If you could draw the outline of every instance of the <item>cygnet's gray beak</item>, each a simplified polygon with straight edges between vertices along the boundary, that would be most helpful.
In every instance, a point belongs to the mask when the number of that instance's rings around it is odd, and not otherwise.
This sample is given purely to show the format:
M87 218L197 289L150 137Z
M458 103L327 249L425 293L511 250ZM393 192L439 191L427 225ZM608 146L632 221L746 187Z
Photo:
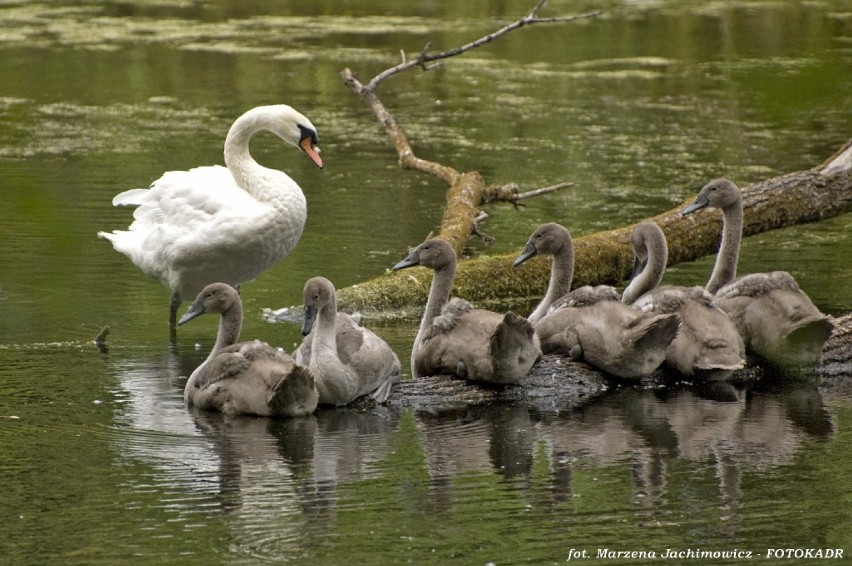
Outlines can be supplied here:
M200 300L195 300L190 306L186 313L182 316L178 322L179 326L184 324L197 317L205 313L205 308L203 302Z
M420 263L420 259L418 251L415 248L406 258L402 260L392 267L392 270L395 271L401 269L419 265Z
M301 329L302 336L307 336L311 332L317 313L317 308L313 305L306 305L304 308L304 318Z
M520 254L513 262L513 266L516 267L520 265L529 259L537 255L537 250L535 246L531 240L526 243L526 244Z
M697 198L688 207L681 211L681 215L685 216L696 211L704 208L709 205L709 198L703 194L699 194Z

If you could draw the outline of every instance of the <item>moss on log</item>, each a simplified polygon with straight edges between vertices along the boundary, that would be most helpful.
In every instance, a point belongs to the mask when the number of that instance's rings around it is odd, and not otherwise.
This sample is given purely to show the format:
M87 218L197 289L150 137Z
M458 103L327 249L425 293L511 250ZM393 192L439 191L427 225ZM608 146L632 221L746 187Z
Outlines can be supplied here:
M744 232L746 236L784 227L816 221L852 212L852 172L848 155L852 153L852 146L848 144L827 163L810 170L794 172L750 185L743 189L745 213ZM453 293L482 306L536 300L544 293L549 275L549 260L535 258L520 268L512 268L512 262L517 253L481 257L459 262ZM425 269L414 269L390 273L338 291L338 302L342 310L359 310L381 319L419 316L421 307L426 301L432 273ZM575 239L576 252L574 286L589 284L618 284L628 276L632 265L630 235L634 225ZM706 210L684 218L679 213L692 199L680 206L650 219L658 223L666 234L669 245L669 265L697 259L718 251L722 217L717 212ZM526 233L518 243L518 250L527 237Z
M455 180L446 193L446 204L442 219L440 236L451 244L458 255L466 243L479 213L479 205L483 201L486 189L484 180L480 174L474 171L460 174Z

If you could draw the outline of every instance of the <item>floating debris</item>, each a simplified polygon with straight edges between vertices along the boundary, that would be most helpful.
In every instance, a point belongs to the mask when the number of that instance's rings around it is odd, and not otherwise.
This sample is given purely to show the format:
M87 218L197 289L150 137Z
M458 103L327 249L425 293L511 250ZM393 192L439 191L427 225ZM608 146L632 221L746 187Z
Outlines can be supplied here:
M106 339L110 332L110 326L106 324L101 330L95 338L94 341L95 345L99 352L104 353L108 352L108 347L106 343Z

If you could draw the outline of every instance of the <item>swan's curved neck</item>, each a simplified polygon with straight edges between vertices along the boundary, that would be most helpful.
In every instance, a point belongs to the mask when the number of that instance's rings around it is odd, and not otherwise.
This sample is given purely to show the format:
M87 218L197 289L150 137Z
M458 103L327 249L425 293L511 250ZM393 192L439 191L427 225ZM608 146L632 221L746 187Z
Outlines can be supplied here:
M664 246L661 250L652 245L647 247L647 256L645 264L641 272L636 275L630 283L624 290L622 294L622 302L629 305L646 293L656 288L661 282L667 262L667 250Z
M418 334L419 338L429 326L434 318L440 314L442 309L448 302L454 278L456 268L455 264L452 264L434 271L433 277L427 302Z
M226 311L221 313L216 342L213 349L209 355L208 359L215 357L221 349L237 343L239 339L240 335L243 316L243 311L240 303L237 301Z
M316 333L314 337L314 347L315 352L313 356L318 356L322 350L330 350L337 356L336 335L336 318L337 312L336 299L336 295L332 294L328 303L317 313L316 328Z
M743 222L743 205L741 199L722 209L723 223L723 230L721 243L712 274L706 288L709 293L714 294L722 287L735 279L742 236Z
M238 118L231 127L226 137L224 149L224 159L227 167L240 187L253 194L253 179L261 175L265 168L258 164L251 156L249 146L250 140L255 133L268 129L266 123L268 119L267 115L259 107L247 112Z
M414 341L411 358L411 367L412 377L418 377L415 368L415 359L416 353L420 347L423 337L430 326L434 318L440 314L443 308L448 302L454 278L456 267L455 262L450 265L434 270L427 302L417 335Z
M572 241L568 239L557 254L554 254L551 269L551 273L546 294L539 304L530 315L528 319L533 325L546 314L549 307L558 299L565 295L570 291L573 278L574 264L574 250Z

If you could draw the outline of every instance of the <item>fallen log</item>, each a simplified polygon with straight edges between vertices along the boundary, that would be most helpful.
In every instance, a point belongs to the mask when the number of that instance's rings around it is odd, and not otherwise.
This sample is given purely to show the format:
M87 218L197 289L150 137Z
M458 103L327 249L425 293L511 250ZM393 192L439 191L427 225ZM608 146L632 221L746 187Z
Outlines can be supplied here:
M578 407L589 402L611 390L637 384L613 379L589 366L558 355L547 355L534 367L529 376L519 384L500 388L476 384L453 376L441 375L405 380L395 386L387 402L388 406L429 413L445 413L498 402L511 402L526 405L536 410L559 411ZM816 383L822 394L852 395L852 314L833 320L835 328L823 351L821 362L817 367L781 373L770 367L754 366L735 372L729 382L737 385L766 383L771 384L786 380L795 383ZM638 386L685 385L685 377L658 370ZM729 400L724 396L730 393L730 383L697 383L693 384L701 390L703 395L718 400Z
M852 139L831 158L821 165L812 169L794 172L752 184L743 189L745 215L744 236L833 217L852 211ZM529 260L522 268L512 268L512 262L518 252L505 255L483 257L459 261L453 293L482 307L532 301L541 297L547 285L550 264L545 258ZM359 310L373 319L417 318L425 302L431 280L431 272L420 267L401 272L387 273L368 281L338 291L338 303L341 309L349 311ZM629 274L632 266L630 235L634 225L575 239L575 262L574 287L589 284L621 284ZM679 212L694 198L690 198L680 206L650 219L658 223L665 233L669 244L669 265L696 259L717 252L722 218L710 210L683 218ZM529 234L518 237L518 251Z

